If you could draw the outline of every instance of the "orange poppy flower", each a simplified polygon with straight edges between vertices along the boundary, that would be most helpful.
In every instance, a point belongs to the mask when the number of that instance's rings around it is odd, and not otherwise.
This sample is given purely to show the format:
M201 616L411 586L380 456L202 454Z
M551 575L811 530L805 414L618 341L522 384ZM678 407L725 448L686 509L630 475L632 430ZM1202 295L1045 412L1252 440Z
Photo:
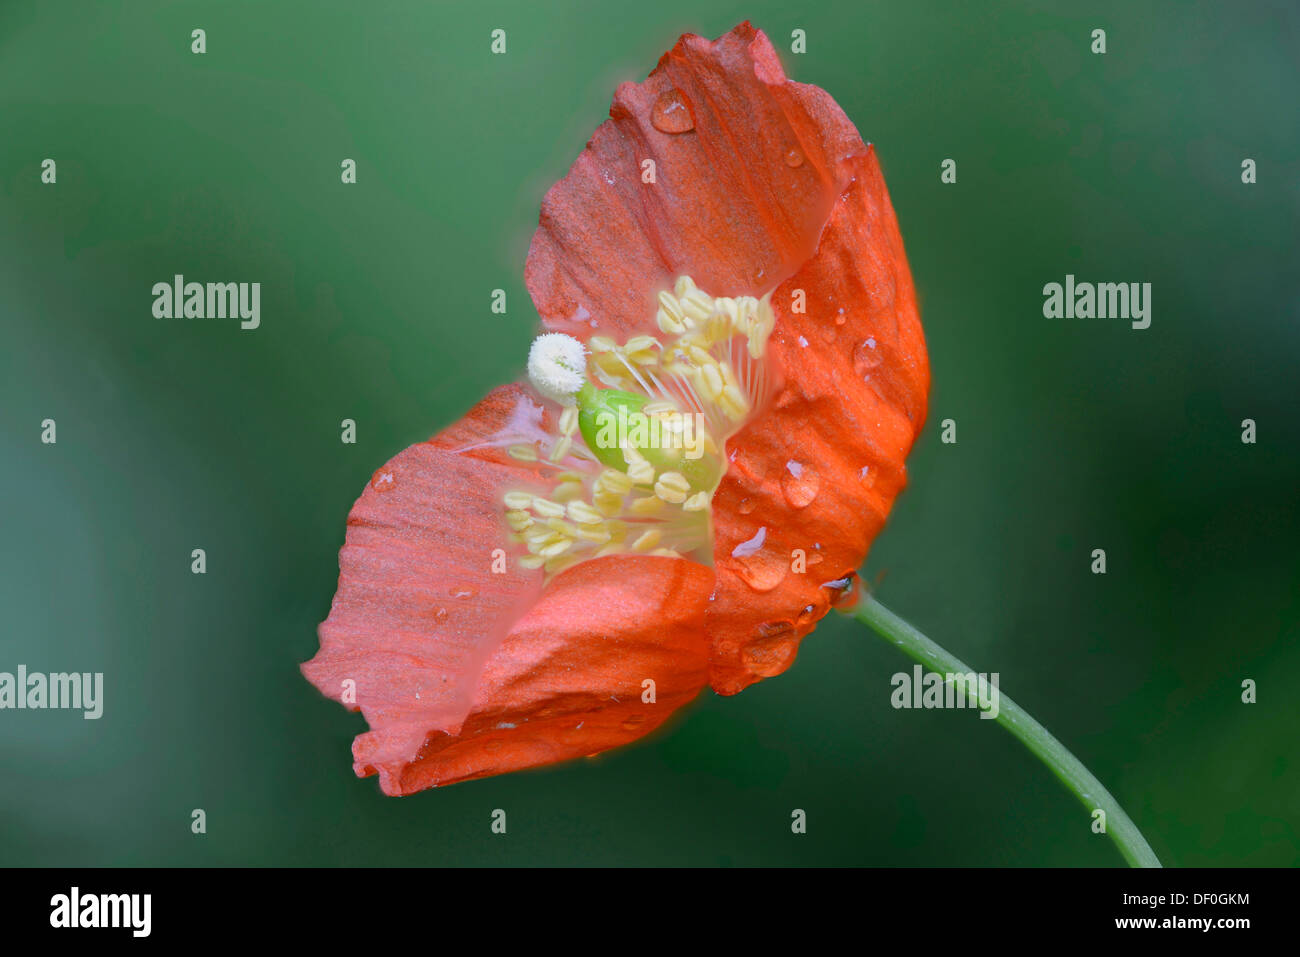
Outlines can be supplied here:
M925 418L929 371L912 283L892 208L874 152L824 90L788 81L766 36L746 23L715 41L684 35L644 83L619 86L609 115L564 179L547 194L526 265L526 282L546 329L529 354L530 384L498 388L450 429L401 453L376 473L349 515L337 595L320 632L321 650L302 670L323 693L363 712L371 728L354 743L355 770L393 794L594 754L645 735L706 686L729 695L791 666L801 640L847 589L905 480L904 461Z

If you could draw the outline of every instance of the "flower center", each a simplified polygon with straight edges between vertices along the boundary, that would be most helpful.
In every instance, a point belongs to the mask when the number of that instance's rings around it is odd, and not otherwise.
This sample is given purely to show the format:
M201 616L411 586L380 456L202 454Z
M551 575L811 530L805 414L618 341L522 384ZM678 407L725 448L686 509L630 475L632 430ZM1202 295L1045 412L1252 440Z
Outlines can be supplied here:
M724 443L769 396L765 346L775 323L768 297L712 297L685 276L658 295L657 335L637 335L620 345L607 337L592 337L587 346L559 332L539 336L529 353L529 377L540 393L562 405L555 433L534 443L512 445L508 452L517 459L542 462L555 468L554 483L546 495L520 490L504 494L505 518L515 538L529 550L519 564L553 573L589 558L622 552L688 557L707 564L712 560L711 500L726 469Z

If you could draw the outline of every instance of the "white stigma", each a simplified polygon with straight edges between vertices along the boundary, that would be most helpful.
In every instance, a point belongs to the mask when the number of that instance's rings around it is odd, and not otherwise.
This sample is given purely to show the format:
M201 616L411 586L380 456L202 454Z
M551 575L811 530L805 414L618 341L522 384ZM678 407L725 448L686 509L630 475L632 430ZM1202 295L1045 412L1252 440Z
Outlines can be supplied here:
M583 344L573 337L560 333L547 333L536 338L531 346L527 365L529 378L536 389L545 396L565 404L573 404L575 396L586 382L586 350Z

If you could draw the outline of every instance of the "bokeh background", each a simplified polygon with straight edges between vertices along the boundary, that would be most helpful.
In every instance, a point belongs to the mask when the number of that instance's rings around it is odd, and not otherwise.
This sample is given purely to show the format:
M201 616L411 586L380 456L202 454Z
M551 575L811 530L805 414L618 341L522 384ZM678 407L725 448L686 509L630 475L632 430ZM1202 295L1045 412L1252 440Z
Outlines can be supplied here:
M1294 865L1300 860L1296 677L1300 670L1300 472L1297 65L1300 19L1293 3L1048 4L691 2L646 3L104 2L0 5L0 530L0 669L104 671L105 717L87 722L76 712L0 712L0 863L9 865L552 864L1114 865L1121 859L1069 793L1001 729L966 712L893 711L888 677L911 663L857 624L828 619L788 673L727 700L708 693L657 737L598 759L390 800L350 772L350 739L365 726L299 677L333 593L346 512L367 479L391 455L449 423L491 387L517 377L536 322L521 276L542 193L562 175L604 115L617 82L642 78L682 31L715 36L750 18L774 39L792 76L827 88L880 153L918 285L933 367L932 417L910 462L911 483L865 566L883 601L979 668L1053 730L1109 786L1168 865ZM199 279L262 282L262 328L241 333L232 322L154 320L150 287L178 272ZM1153 283L1153 325L1043 319L1041 287L1065 277ZM489 833L492 809L508 810L509 835ZM1089 573L1092 548L1107 549L1109 574ZM57 186L39 183L43 158L58 160ZM343 157L359 162L357 185L339 183ZM958 421L957 445L939 443L939 421ZM206 809L208 834L190 834L190 809ZM488 53L495 27L508 30L508 54ZM508 290L508 315L488 311L495 287ZM58 445L38 441L45 417L58 420ZM341 419L357 420L358 444L340 444ZM790 833L791 808L807 810L808 834ZM208 53L190 54L191 29L207 30ZM207 549L207 575L189 573L194 547ZM807 54L788 53L792 29L807 31ZM1241 419L1258 422L1258 444L1241 444ZM957 159L958 183L940 183L942 159ZM1242 679L1258 682L1258 704L1240 703ZM1089 53L1095 27L1107 30L1108 53ZM1258 184L1240 182L1245 157L1258 162Z

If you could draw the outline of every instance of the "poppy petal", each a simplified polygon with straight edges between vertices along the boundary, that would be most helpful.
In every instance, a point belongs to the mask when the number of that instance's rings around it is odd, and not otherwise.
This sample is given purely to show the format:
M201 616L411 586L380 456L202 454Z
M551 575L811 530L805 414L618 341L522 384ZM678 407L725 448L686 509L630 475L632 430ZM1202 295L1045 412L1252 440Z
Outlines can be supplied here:
M354 754L358 774L379 773L382 790L393 796L432 787L586 756L631 742L651 731L698 694L707 681L708 641L703 621L714 579L711 569L689 560L650 556L619 556L594 559L561 571L487 661L480 678L471 713L456 734L432 733L417 757L393 761L382 747L373 749L369 734L357 739Z
M325 695L362 711L373 729L365 736L367 752L376 763L412 760L432 728L456 732L469 712L482 667L541 589L543 572L523 570L513 561L503 562L505 574L493 573L494 549L512 550L502 522L501 495L509 488L545 487L535 466L511 459L499 446L542 426L543 408L520 386L497 388L460 421L430 441L407 448L377 471L351 510L340 558L340 579L328 619L319 627L320 651L301 670Z
M609 113L567 175L546 195L525 268L526 285L548 329L583 337L597 327L602 334L635 335L653 321L655 295L684 274L715 295L760 295L788 276L812 255L830 208L848 180L843 160L865 149L853 125L824 90L787 80L768 38L747 22L715 41L684 35L643 83L619 86ZM672 96L689 112L693 128L689 132L667 133L655 126L656 104ZM645 182L646 161L654 161L654 183Z
M730 467L714 497L715 563L719 571L717 595L708 612L713 643L711 685L727 695L790 667L801 639L829 609L840 587L826 587L859 567L905 481L905 460L925 419L930 374L913 286L896 218L873 150L852 160L853 179L835 207L815 255L771 296L777 326L769 345L782 373L782 387L772 404L729 440ZM794 290L803 290L806 312L793 312Z

